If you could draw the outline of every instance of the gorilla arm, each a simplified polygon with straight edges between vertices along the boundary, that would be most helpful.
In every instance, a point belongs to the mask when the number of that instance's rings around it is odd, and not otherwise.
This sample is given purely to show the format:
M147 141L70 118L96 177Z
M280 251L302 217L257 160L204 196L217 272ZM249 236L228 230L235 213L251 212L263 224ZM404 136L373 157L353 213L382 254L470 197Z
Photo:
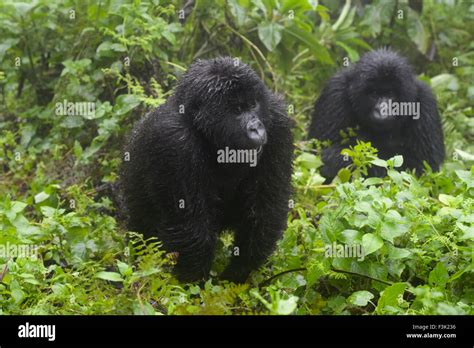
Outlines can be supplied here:
M194 133L182 122L183 117L173 114L169 117L165 117L163 112L160 116L160 123L157 131L152 133L162 141L151 141L144 145L143 153L148 153L148 157L143 159L152 164L150 174L145 176L152 179L145 183L145 190L152 204L143 212L142 216L153 217L155 234L163 243L166 250L170 252L178 252L178 257L175 271L180 281L192 281L207 277L213 260L218 231L215 208L211 206L211 200L207 199L212 193L213 179L210 173L207 154L202 151L202 147ZM153 146L153 151L145 151Z
M423 160L429 164L433 171L438 171L445 157L445 150L443 132L437 109L436 100L429 87L422 82L416 81L418 92L418 96L417 100L420 104L420 115L419 119L414 119L409 122L406 129L406 135L404 147L407 154L404 159L404 168L415 168L419 176L423 171Z
M354 143L341 144L340 131L355 125L351 117L353 117L347 92L348 84L349 72L342 72L331 78L319 97L315 107L309 131L309 137L317 139L321 141L328 140L332 142L331 146L323 150L321 158L324 164L321 170L321 174L327 179L326 183L331 182L339 170L347 166L350 162L344 160L344 157L340 154L343 149L348 147Z
M237 224L236 229L235 246L239 248L239 255L233 255L231 262L221 276L222 278L236 282L244 282L251 271L259 267L275 249L276 244L286 227L291 183L293 142L290 126L291 121L284 112L284 108L280 100L272 98L269 107L273 117L272 124L269 133L268 143L264 146L262 155L253 171L253 175L241 187L239 200L243 217Z

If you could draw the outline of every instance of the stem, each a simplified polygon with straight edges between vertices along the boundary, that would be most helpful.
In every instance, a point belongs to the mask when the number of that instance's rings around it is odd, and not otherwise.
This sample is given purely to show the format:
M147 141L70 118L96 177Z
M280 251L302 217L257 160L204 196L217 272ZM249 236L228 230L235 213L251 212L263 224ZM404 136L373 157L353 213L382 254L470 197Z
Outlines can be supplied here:
M231 26L227 25L230 31L231 31L236 35L238 36L252 48L255 50L265 63L267 66L272 76L272 80L273 80L275 84L277 83L276 75L272 67L266 58L258 47L243 35L238 32L231 27ZM276 84L275 89L277 91L278 91L278 87Z
M347 271L341 270L331 267L331 270L337 273L343 273L357 276L365 278L376 281L382 283L386 285L394 285L390 282L378 279L373 277L358 273Z
M288 273L303 271L305 271L308 269L303 267L304 268L297 268L284 271L272 276L264 281L258 285L259 288L267 285L273 280L276 278Z
M8 261L9 261L8 259L1 274L0 275L0 282L2 282L8 270Z
M386 281L369 276L363 274L347 271L342 270L331 267L331 270L338 273L342 273L361 277L365 278L382 283L386 285L394 285L390 282ZM276 278L288 273L303 271L305 271L308 269L303 267L304 268L297 268L284 271L272 276L258 285L259 288L267 285L273 280Z

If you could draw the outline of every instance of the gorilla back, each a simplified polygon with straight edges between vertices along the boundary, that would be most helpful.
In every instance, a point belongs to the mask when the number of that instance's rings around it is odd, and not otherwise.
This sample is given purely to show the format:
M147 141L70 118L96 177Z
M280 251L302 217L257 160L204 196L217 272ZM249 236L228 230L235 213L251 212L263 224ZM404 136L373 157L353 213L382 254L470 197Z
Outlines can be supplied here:
M286 225L292 166L293 145L289 119L281 99L269 91L251 68L235 59L223 57L210 60L199 60L193 64L180 80L174 94L161 106L141 119L134 128L125 150L130 160L122 162L121 183L125 205L129 218L128 229L159 238L167 251L179 253L175 271L182 281L198 280L208 276L219 232L230 227L235 233L235 245L232 260L222 276L226 279L239 282L245 281L250 272L262 264L272 252Z
M323 90L315 106L309 131L309 137L321 140L330 140L333 144L322 152L323 166L320 173L330 182L340 169L350 164L340 153L343 149L355 144L355 138L343 144L340 132L350 127L357 129L357 140L370 141L377 150L380 158L387 159L396 155L403 155L404 159L403 169L415 169L418 175L424 170L423 160L434 170L438 171L445 154L442 129L435 98L427 85L417 80L405 58L390 50L382 49L366 53L355 65L343 70L332 77ZM369 171L369 176L385 176L385 169L373 166Z

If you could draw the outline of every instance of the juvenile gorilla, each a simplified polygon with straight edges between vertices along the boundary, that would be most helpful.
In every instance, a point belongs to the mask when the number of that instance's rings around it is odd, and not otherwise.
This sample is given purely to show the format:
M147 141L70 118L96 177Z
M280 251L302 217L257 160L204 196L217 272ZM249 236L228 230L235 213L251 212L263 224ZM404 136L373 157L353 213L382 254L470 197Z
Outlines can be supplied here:
M229 57L221 57L210 60L199 60L193 64L180 80L175 92L166 103L140 120L134 128L125 151L129 153L131 159L123 163L121 178L125 206L129 216L129 229L143 233L146 237L157 236L167 251L179 253L175 271L181 281L192 281L207 277L213 260L218 234L226 228L235 231L235 246L232 259L221 277L236 282L244 282L250 272L262 264L272 252L286 225L292 168L293 144L290 123L282 100L269 91L251 68Z
M339 72L330 79L316 103L309 131L309 137L321 140L330 140L333 145L323 151L322 156L323 165L321 173L330 183L341 168L349 165L350 161L344 161L341 150L355 144L355 138L343 144L340 131L349 128L357 128L357 138L364 141L370 141L377 150L380 158L387 159L396 155L403 155L404 163L401 169L415 169L418 176L424 170L423 161L427 162L434 171L438 170L444 158L445 152L442 129L435 99L429 87L415 78L411 68L404 58L391 50L381 49L365 54L356 65ZM369 169L369 176L384 176L386 170L377 166Z

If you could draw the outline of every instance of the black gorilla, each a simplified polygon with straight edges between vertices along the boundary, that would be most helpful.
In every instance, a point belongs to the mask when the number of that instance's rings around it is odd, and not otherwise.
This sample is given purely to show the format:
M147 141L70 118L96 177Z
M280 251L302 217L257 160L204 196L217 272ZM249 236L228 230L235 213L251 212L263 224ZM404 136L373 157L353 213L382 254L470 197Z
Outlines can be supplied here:
M320 173L330 182L336 176L338 171L349 164L340 153L343 148L347 148L355 143L355 138L343 144L339 132L349 127L356 128L358 139L371 142L378 151L379 158L387 159L396 155L403 155L404 161L402 169L415 169L418 175L424 170L423 161L427 162L433 170L438 171L445 155L443 134L435 98L428 86L417 80L405 58L388 49L380 49L365 54L357 64L339 72L330 79L316 103L309 131L309 137L332 142L332 146L324 150L322 154L323 166ZM369 171L369 176L385 176L386 170L379 167L372 167Z
M219 232L229 228L235 231L235 245L231 262L224 272L222 278L238 282L244 282L251 271L261 265L272 252L286 225L292 168L293 145L290 122L281 99L270 92L252 69L233 58L222 57L210 60L199 60L193 64L180 80L175 92L166 103L140 120L134 128L125 150L130 159L122 164L121 179L125 207L129 216L129 229L143 233L146 237L155 236L159 238L168 252L179 252L175 272L181 281L199 280L208 276Z

